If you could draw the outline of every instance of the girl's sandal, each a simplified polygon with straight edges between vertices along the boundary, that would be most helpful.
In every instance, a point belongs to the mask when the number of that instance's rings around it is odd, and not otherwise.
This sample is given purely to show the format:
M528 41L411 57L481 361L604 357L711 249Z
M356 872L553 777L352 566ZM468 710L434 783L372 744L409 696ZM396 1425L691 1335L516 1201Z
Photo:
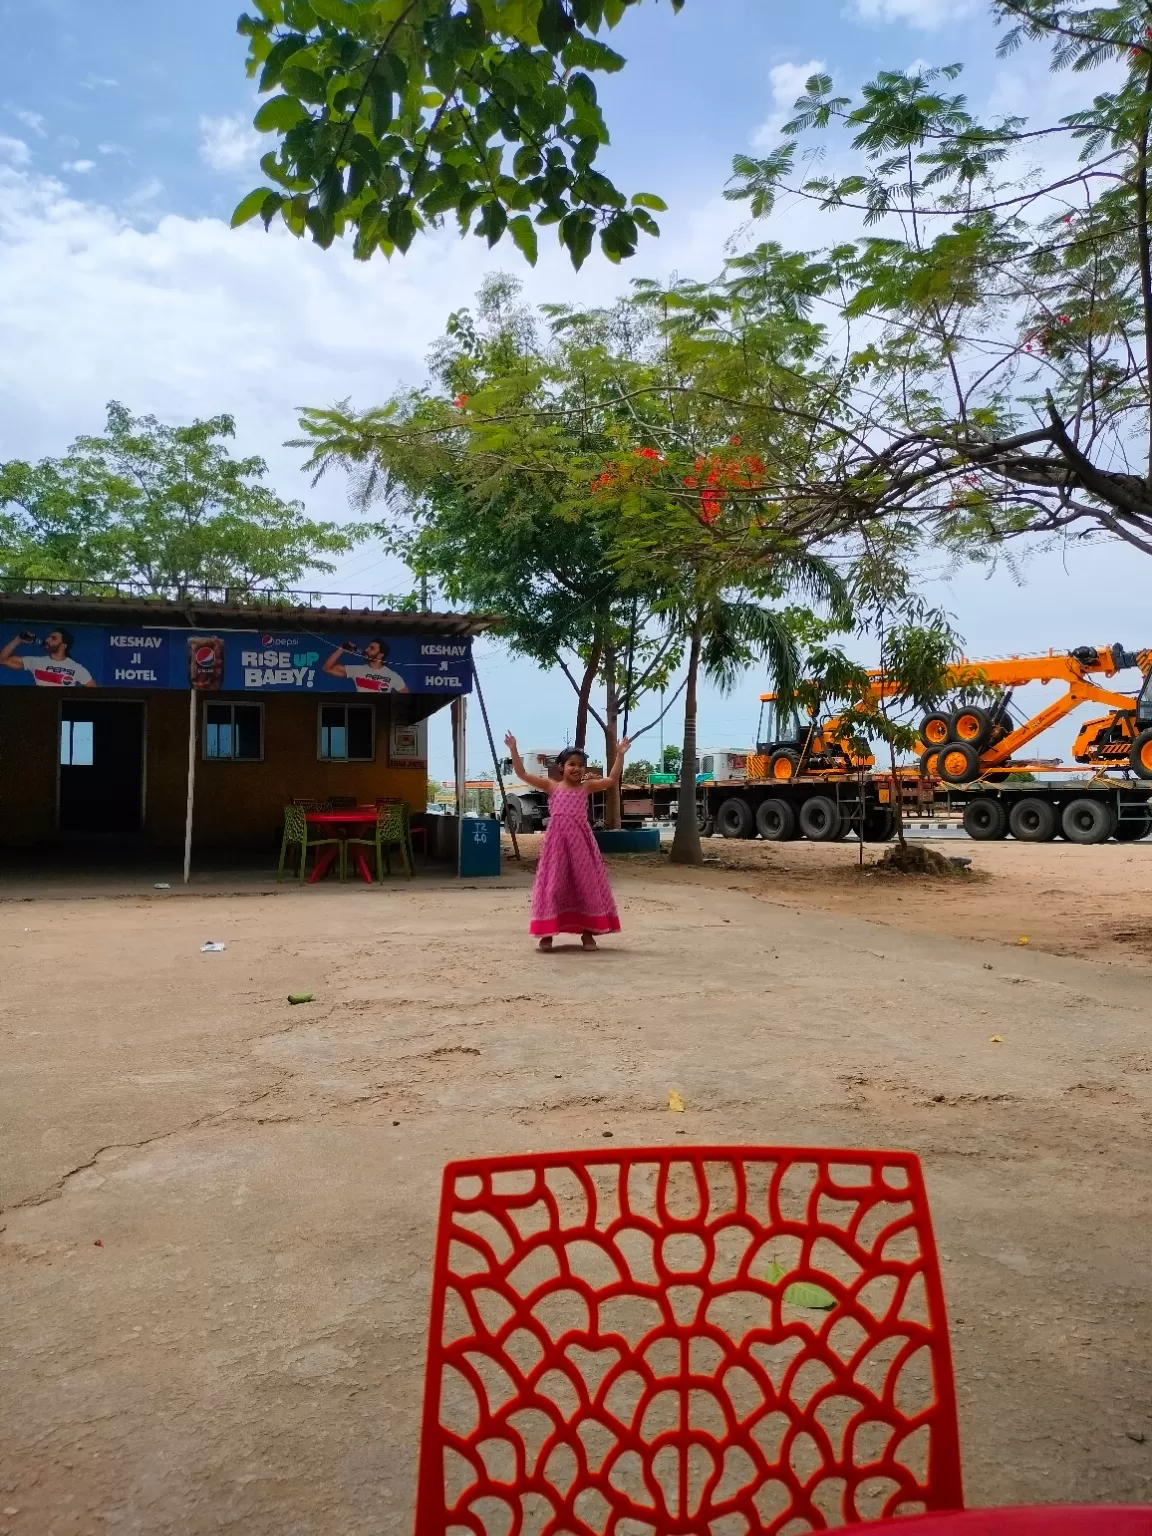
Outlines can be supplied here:
M586 950L596 950L598 947L595 937L591 932L584 932L581 937L581 941L582 947Z
M545 952L551 951L553 944L553 940L551 936L545 936L539 939L538 946L538 951Z

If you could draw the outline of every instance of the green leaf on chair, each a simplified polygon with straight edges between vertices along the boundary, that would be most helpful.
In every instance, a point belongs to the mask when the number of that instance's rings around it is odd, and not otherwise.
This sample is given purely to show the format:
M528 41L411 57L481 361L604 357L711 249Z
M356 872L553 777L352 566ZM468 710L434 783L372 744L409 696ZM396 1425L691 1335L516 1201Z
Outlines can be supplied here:
M837 1304L837 1299L824 1288L812 1283L804 1282L795 1282L787 1288L784 1294L784 1301L788 1304L803 1308L818 1310L832 1310Z
M808 1282L793 1282L784 1292L783 1299L787 1304L813 1310L831 1310L837 1306L837 1298L821 1286ZM765 1273L765 1278L769 1284L775 1285L786 1278L787 1273L773 1257Z

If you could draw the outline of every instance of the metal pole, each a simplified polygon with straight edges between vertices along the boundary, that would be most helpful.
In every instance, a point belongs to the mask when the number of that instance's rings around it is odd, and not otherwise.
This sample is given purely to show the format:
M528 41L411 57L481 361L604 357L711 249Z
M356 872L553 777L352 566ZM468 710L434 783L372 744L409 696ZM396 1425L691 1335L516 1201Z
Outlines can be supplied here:
M188 751L187 790L183 877L183 883L188 884L190 879L195 775L196 745L196 707L197 695L194 687L190 693Z
M467 783L466 760L466 696L461 695L454 699L456 735L454 756L455 762L457 813L458 818L463 818L466 808Z
M466 695L460 695L454 701L456 708L456 790L458 833L457 856L457 872L461 872L460 864L463 842L463 823L466 806L467 787L466 782Z
M520 860L521 856L515 829L509 826L507 814L507 797L498 757L486 707L474 661L473 664L473 677L490 750L492 754L494 770L501 796L504 825L508 828L513 846L515 859Z

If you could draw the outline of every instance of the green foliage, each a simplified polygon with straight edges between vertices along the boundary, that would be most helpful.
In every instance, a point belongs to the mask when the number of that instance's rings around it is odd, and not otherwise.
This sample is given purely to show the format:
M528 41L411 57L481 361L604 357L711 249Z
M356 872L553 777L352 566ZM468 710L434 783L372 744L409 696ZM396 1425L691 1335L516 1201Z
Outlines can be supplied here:
M840 423L856 444L829 490L858 496L875 512L915 519L944 542L987 559L1002 551L1005 540L1027 531L1109 534L1152 553L1152 257L1149 246L1148 148L1152 139L1152 32L1144 3L1050 5L1047 0L993 0L993 13L1006 27L1002 50L1048 44L1053 68L1082 75L1108 64L1108 80L1057 121L977 117L959 89L960 65L880 73L855 95L838 94L827 74L811 77L777 148L763 157L739 156L727 196L748 202L754 218L769 216L782 193L830 209L855 209L869 228L867 237L823 253L835 281L826 291L845 319L842 365L855 373L858 390ZM844 173L830 174L806 140L813 134L829 137ZM1030 163L1037 146L1059 167L1044 178Z
M230 588L238 594L256 590L283 590L309 570L332 570L323 555L346 552L355 542L353 534L335 524L305 519L301 503L284 501L262 483L267 468L260 458L232 459L223 442L234 435L233 419L223 415L182 427L165 426L150 415L135 419L122 404L111 402L104 437L78 437L64 457L31 464L16 459L0 465L0 572L9 576L139 582L150 592L183 595L202 585Z
M237 29L249 39L248 71L262 93L278 92L258 108L254 126L279 138L260 163L268 182L241 201L232 222L280 217L297 237L308 233L322 248L349 232L358 259L407 250L418 232L450 216L494 246L508 232L530 263L536 260L538 226L554 225L575 266L583 264L595 240L615 263L634 254L640 232L659 233L650 211L665 207L660 198L641 192L629 200L595 165L608 136L592 76L619 71L626 61L601 39L639 0L363 0L257 0L257 13L241 15ZM668 0L677 12L684 0Z
M644 759L634 759L627 762L622 778L623 783L633 785L643 786L647 785L649 776L657 771L654 764Z
M674 745L670 744L664 746L661 763L661 771L668 773L678 773L682 757L682 749Z

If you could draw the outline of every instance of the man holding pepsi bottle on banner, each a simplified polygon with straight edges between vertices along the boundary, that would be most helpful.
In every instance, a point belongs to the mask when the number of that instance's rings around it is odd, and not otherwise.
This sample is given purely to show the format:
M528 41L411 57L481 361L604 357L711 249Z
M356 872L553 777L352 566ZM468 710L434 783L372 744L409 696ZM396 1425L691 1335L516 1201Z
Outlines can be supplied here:
M90 671L70 656L74 638L68 630L54 629L43 640L40 654L21 656L15 654L21 645L35 645L37 636L31 632L23 632L17 635L0 650L0 665L15 671L27 671L36 687L96 687Z
M409 688L401 675L386 665L389 653L387 644L382 639L373 639L361 650L351 642L346 642L323 663L323 671L328 675L351 680L359 693L408 693ZM348 655L363 657L362 662L350 663L342 659Z

